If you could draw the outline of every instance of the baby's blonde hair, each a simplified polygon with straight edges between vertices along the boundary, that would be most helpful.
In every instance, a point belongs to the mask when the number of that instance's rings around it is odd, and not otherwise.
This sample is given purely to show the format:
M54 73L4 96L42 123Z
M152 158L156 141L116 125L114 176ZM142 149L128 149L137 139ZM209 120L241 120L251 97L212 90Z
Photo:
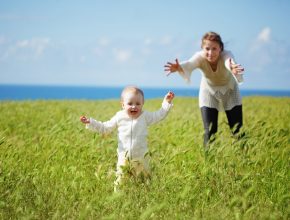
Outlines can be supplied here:
M143 98L143 103L144 101L144 94L142 90L135 86L128 86L124 88L121 94L121 102L123 102L124 95L127 93L128 93L137 94L135 95L140 94Z

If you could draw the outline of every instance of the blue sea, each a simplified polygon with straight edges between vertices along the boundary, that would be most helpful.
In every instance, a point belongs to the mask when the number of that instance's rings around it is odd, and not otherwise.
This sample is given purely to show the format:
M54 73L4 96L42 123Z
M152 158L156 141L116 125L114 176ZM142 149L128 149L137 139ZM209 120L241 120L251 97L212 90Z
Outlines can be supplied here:
M64 86L48 86L26 85L0 85L0 100L28 100L67 99L81 99L94 100L115 99L119 99L123 87L98 87ZM190 88L186 89L178 88L174 88L170 89L166 88L145 88L140 88L144 91L146 99L159 98L164 97L165 94L170 90L174 92L176 96L193 97L198 97L198 89ZM290 90L245 90L241 89L241 93L243 97L248 96L262 96L285 97L290 97Z

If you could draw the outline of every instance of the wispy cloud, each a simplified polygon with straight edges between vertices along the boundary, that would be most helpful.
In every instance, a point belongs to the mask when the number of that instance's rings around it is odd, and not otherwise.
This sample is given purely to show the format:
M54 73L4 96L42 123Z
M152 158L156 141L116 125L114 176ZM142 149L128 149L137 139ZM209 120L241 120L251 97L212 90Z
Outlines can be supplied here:
M172 37L170 36L165 36L161 39L160 43L163 45L167 45L171 44L172 40Z
M147 38L144 40L144 44L147 46L151 45L153 42L152 38Z
M104 47L108 46L110 43L110 39L106 37L102 37L100 38L99 38L97 42L99 46Z
M265 45L270 43L271 41L271 29L269 27L265 27L259 32L252 44L250 50L252 52L258 51L265 46Z
M262 73L267 65L271 63L272 61L272 56L269 50L269 46L271 37L271 29L268 27L266 27L261 30L253 41L250 47L248 56L250 69L254 72L258 73Z
M33 39L24 40L20 40L9 46L2 57L2 59L15 58L25 59L29 59L34 58L32 59L37 59L43 55L46 48L48 48L51 44L51 40L48 38L31 38Z
M266 43L270 41L271 29L269 27L265 27L259 34L257 38L257 41L262 43Z
M113 54L114 52L115 59L119 62L123 63L128 61L131 57L132 53L130 50L126 49L114 49Z
M147 56L151 54L152 54L152 50L148 48L145 48L141 49L141 54Z
M26 40L18 41L15 46L15 50L22 50L29 49L33 51L33 52L37 57L43 54L43 52L49 42L49 39L33 39L29 40Z
M289 51L290 46L288 42L283 42L283 43L276 39L272 37L272 30L268 27L264 27L259 33L253 41L249 48L248 59L249 66L251 71L257 73L264 73L268 72L274 69L277 71L282 72L289 70L290 54L290 49Z

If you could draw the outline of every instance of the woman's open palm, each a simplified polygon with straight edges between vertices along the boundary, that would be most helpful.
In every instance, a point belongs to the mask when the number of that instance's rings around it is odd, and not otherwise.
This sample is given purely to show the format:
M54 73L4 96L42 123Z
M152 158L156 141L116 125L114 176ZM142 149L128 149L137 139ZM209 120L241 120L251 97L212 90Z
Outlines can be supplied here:
M178 71L182 70L181 69L178 59L175 59L175 63L167 62L167 64L163 66L165 67L164 71L168 72L166 74L167 76L174 72Z

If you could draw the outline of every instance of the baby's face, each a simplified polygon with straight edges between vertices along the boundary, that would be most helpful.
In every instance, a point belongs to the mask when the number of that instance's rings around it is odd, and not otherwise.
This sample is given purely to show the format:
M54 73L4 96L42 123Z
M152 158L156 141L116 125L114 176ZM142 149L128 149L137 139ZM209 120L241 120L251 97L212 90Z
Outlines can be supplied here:
M143 97L140 93L136 94L132 92L126 92L123 97L122 108L125 110L129 117L133 118L134 119L138 118L141 114L144 103Z

